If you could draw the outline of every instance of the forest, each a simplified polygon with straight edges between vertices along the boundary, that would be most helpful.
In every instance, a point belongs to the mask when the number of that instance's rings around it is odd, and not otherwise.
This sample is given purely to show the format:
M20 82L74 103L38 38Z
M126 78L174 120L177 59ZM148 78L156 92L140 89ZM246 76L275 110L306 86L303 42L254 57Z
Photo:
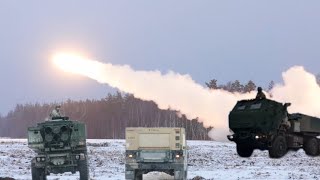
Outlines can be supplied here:
M186 128L187 135L187 139L192 140L209 140L208 133L213 127L204 127L203 124L196 119L189 119L184 115L177 111L169 108L165 110L160 110L155 102L151 101L144 101L135 97L133 95L118 92L114 94L108 94L105 98L98 100L88 100L76 101L70 100L60 103L62 107L62 113L74 120L85 122L87 126L88 138L93 139L123 139L125 136L125 127L182 127ZM38 122L44 121L56 104L54 103L35 103L33 104L19 104L5 116L0 116L0 137L22 138L26 138L27 128L33 126ZM213 79L206 83L207 88L214 89L223 89L230 92L236 92L245 93L255 90L257 86L253 81L249 81L243 85L239 80L229 82L225 84L217 84L217 79ZM275 83L271 81L268 86L264 88L265 92L271 90ZM320 85L320 76L317 76L318 82Z
M76 101L68 100L65 102L61 103L61 113L71 118L69 119L85 122L87 127L88 138L95 139L123 139L125 136L125 127L185 127L187 131L187 138L203 140L208 139L207 133L212 128L204 128L202 123L198 123L197 119L189 120L185 116L174 110L168 109L164 110L160 110L154 102L141 100L129 94L122 94L118 92L115 94L110 94L105 98L98 100L94 100ZM22 138L26 138L27 128L33 126L37 123L45 120L55 106L55 103L41 104L38 103L34 104L16 105L15 109L9 112L7 116L0 118L0 137Z

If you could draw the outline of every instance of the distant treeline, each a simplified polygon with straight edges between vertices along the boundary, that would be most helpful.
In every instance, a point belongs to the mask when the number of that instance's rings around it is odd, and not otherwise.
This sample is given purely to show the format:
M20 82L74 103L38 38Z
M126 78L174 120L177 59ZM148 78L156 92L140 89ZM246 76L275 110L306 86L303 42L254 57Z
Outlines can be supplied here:
M109 94L105 99L97 100L73 101L69 100L61 104L63 114L73 119L85 122L87 126L88 134L88 138L121 139L125 138L125 127L182 127L186 128L187 134L187 139L192 140L205 140L209 139L208 134L212 127L205 128L202 123L199 123L197 119L190 120L184 115L172 109L160 110L154 102L141 100L129 94L122 94L118 92L114 94ZM27 127L34 126L38 122L44 121L56 104L55 103L45 104L34 103L36 104L19 104L5 116L0 118L0 137L26 138ZM230 92L235 92L244 93L252 91L256 89L256 84L252 81L242 84L237 80L220 85L217 84L217 80L213 79L206 83L207 87L213 89L223 89ZM264 88L267 91L273 88L275 82L271 81L268 86ZM320 85L320 75L317 75L317 81Z
M223 90L231 92L246 93L253 91L257 89L257 85L251 80L250 79L247 83L243 84L238 80L232 81L230 81L225 84L218 84L216 79L213 79L208 82L205 83L208 88L213 89L223 89ZM275 86L275 82L272 80L268 83L268 86L264 87L262 85L263 90L269 92ZM320 86L320 73L315 76L317 84Z
M150 101L143 101L127 94L124 95L119 92L113 95L109 94L106 98L99 100L95 100L75 101L69 100L63 103L61 110L63 114L68 116L72 119L81 121L87 124L88 138L119 139L123 139L125 136L125 127L182 127L186 128L187 134L187 139L198 140L205 140L209 139L207 134L211 128L204 128L202 123L198 123L197 119L188 120L185 115L179 115L179 112L170 109L164 110L160 110L154 102ZM9 112L7 116L3 117L0 117L0 136L4 137L21 138L26 138L27 127L34 126L38 122L44 121L56 104L52 103L53 104L31 104L17 105L14 110Z
M243 84L238 80L232 81L230 81L225 84L218 85L217 80L215 79L213 79L206 83L205 83L208 88L213 89L223 89L223 90L231 92L246 93L253 91L255 91L257 87L255 83L253 81L249 80L247 83ZM267 85L269 86L263 89L266 91L270 91L274 86L275 85L274 81L270 81L271 82Z

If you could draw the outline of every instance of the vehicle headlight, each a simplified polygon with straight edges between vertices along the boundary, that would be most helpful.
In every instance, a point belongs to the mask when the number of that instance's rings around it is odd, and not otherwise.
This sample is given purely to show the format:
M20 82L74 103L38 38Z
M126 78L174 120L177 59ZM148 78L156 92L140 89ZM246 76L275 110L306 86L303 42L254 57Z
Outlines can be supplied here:
M227 135L227 138L231 141L235 140L234 139L234 136L232 135Z
M80 160L85 160L86 159L85 154L81 153L79 156Z
M180 155L178 154L175 156L178 160L180 157Z
M42 157L41 160L42 161L44 162L45 161L45 157Z
M38 156L36 159L37 162L40 162L41 160L40 156L39 158Z
M131 160L135 160L136 156L137 155L133 152L129 152L131 153L127 153L126 156L127 158Z
M257 135L256 134L255 139L259 139L261 137Z
M84 141L79 141L78 145L79 144L81 146L85 146L86 144L86 142Z
M77 160L85 160L86 158L85 154L83 153L76 155L75 158Z

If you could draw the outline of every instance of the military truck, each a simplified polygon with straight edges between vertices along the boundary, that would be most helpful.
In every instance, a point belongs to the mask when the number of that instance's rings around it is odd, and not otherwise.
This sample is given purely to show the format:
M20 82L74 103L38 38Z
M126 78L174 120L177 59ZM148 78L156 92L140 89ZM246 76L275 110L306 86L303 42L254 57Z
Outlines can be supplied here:
M279 158L285 155L288 150L296 150L303 148L306 153L311 156L317 156L320 152L319 147L320 143L318 138L316 137L320 135L320 119L306 115L297 113L293 114L289 114L286 107L290 106L290 103L283 104L269 99L255 99L251 100L246 100L238 101L234 108L232 110L229 115L229 128L233 131L234 135L228 135L228 139L235 142L238 155L242 157L250 157L255 149L268 150L270 158Z
M80 171L80 180L89 180L88 160L86 144L86 128L85 124L77 121L72 121L67 117L54 117L47 121L38 123L36 127L32 127L28 128L28 146L36 152L37 156L32 159L31 164L32 180L45 180L47 176L51 173L57 174L60 173L69 172L76 173L76 171Z
M187 154L185 132L185 128L126 128L126 154L125 175L125 179L130 180L140 180L143 178L143 174L154 171L164 172L174 177L174 179L181 180L185 180L187 177Z

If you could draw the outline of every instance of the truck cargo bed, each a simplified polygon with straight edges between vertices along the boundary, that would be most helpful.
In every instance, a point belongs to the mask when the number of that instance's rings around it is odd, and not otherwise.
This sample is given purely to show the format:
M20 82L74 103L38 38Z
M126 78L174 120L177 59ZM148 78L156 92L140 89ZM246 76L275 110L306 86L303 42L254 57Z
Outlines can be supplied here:
M320 119L316 117L309 116L304 114L296 113L289 115L289 121L295 121L300 123L300 132L318 133L320 133Z

